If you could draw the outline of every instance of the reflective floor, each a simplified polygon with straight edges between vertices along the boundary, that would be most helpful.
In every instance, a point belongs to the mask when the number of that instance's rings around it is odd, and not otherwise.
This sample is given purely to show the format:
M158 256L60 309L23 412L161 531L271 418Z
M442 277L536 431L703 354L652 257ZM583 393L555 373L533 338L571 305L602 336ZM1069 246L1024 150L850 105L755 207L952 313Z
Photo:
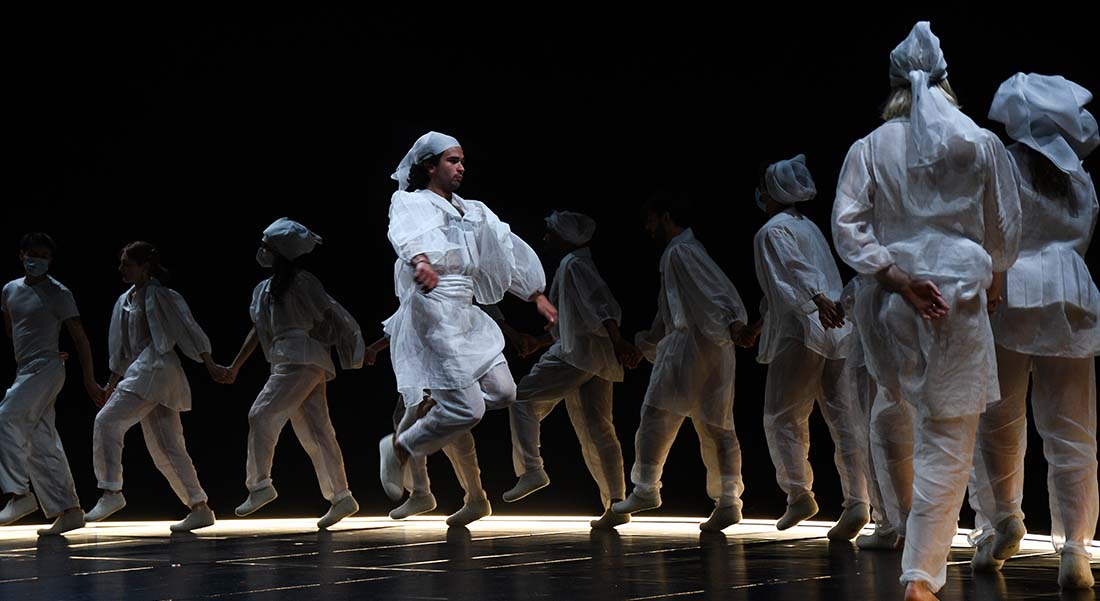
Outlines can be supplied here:
M740 599L815 601L837 599L901 599L900 553L858 551L852 544L831 544L824 538L829 524L814 522L778 533L772 521L749 520L718 535L700 535L697 518L639 518L615 532L590 532L586 517L503 518L480 520L467 529L448 529L439 517L396 522L383 518L349 518L329 532L317 532L313 520L224 520L196 535L168 535L168 522L111 522L80 530L60 539L38 539L34 526L0 527L0 599L7 601L107 599L144 600L231 599L555 599L645 600ZM968 564L972 553L960 535L952 553L947 585L940 593L941 599L1100 599L1100 588L1073 594L1060 593L1056 582L1058 562L1043 537L1028 537L1019 555L1008 562L1000 575L972 575Z

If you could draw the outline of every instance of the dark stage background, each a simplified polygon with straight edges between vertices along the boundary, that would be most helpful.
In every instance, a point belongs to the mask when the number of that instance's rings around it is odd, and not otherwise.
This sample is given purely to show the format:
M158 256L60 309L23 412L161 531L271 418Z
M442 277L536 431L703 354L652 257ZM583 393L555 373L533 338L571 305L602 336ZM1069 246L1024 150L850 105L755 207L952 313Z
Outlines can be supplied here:
M280 215L298 219L326 238L308 266L358 319L368 340L397 305L392 293L392 251L385 235L391 171L418 135L433 128L462 140L468 160L463 196L485 200L518 233L539 246L543 217L553 208L581 210L598 219L595 258L624 308L624 329L629 335L648 326L656 307L658 249L643 235L636 208L655 184L689 186L704 209L695 230L739 289L754 319L760 294L753 269L751 236L766 219L752 202L758 164L806 153L820 193L804 210L826 232L838 170L850 144L879 124L877 113L888 92L887 54L918 19L930 19L948 58L950 78L968 114L1000 134L984 117L997 84L1017 71L1057 73L1100 92L1093 22L1051 14L1013 20L999 10L957 2L942 10L810 12L785 6L742 12L680 8L647 12L560 8L471 14L458 7L346 12L62 12L12 16L6 29L9 118L9 182L0 224L4 280L21 275L15 252L20 233L48 230L61 246L51 273L73 290L94 346L97 375L106 381L106 332L112 302L124 289L115 270L117 250L133 239L158 243L178 289L210 336L218 362L229 363L248 329L249 292L265 274L252 258L262 229ZM265 361L255 356L232 387L212 384L199 364L187 363L196 408L183 417L189 448L216 513L227 518L243 497L247 413L267 374ZM545 421L542 442L552 487L514 506L498 499L513 482L507 415L490 413L475 430L486 488L498 513L595 514L601 509L563 406ZM366 513L378 514L391 508L377 480L377 439L388 431L396 393L387 355L376 366L340 374L329 389L331 413L343 448L351 487ZM776 518L785 507L761 430L764 371L751 352L740 351L735 419L744 454L745 515ZM92 403L85 397L75 359L57 405L59 425L85 508L98 496L91 464ZM274 478L281 497L260 516L320 515L326 508L307 458L287 427L277 452ZM127 508L118 518L174 518L185 513L153 466L136 427L125 452ZM686 426L668 458L662 514L705 515L710 509L695 434ZM638 417L650 367L646 364L616 387L615 419L629 472ZM822 519L838 516L841 500L827 430L815 415L812 454ZM1033 531L1048 529L1044 464L1033 432L1025 510ZM456 510L462 496L442 455L430 463L441 511ZM503 308L513 322L534 333L540 325L532 307L509 298ZM534 364L507 351L517 381ZM0 380L10 382L15 368L5 342ZM559 258L544 254L549 277Z

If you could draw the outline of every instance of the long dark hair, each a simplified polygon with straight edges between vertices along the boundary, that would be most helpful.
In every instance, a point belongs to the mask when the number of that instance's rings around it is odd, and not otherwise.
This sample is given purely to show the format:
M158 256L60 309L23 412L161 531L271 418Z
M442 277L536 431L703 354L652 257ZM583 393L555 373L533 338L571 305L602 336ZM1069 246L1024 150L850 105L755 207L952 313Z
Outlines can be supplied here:
M430 181L429 167L437 167L443 153L440 153L429 157L411 166L408 180L410 180L405 192L413 192L422 189L427 188Z
M1077 209L1070 175L1062 171L1049 159L1044 155L1026 145L1020 145L1027 149L1029 157L1028 165L1032 185L1037 192L1044 197L1053 200L1060 200L1064 202L1071 215L1076 216Z
M273 274L270 289L270 297L273 302L279 302L285 293L292 285L298 272L301 268L297 260L291 260L284 257L280 254L269 248L269 250L273 258L272 268Z
M148 265L150 277L158 279L162 283L166 282L170 276L169 271L161 264L161 257L156 246L148 242L142 241L134 241L124 246L120 253L120 257L124 253L132 260L139 264Z

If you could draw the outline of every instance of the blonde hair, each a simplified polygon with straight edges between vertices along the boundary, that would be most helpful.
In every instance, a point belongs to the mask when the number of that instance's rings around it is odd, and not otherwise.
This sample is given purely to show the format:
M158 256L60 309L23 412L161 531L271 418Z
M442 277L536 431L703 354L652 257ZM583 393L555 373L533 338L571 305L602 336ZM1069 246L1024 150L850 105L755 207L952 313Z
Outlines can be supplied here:
M900 117L907 117L911 114L912 94L911 90L908 86L894 87L882 110L881 117L884 121ZM939 89L953 106L960 107L957 97L946 78L934 84Z

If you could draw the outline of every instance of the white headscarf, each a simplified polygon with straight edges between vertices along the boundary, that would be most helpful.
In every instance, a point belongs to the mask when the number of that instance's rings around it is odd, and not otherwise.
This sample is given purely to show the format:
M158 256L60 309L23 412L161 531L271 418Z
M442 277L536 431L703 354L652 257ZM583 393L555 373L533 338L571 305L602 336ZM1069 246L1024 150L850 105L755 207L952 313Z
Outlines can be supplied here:
M548 228L569 244L576 246L583 246L591 240L596 228L596 222L590 217L581 213L554 210L545 220Z
M265 229L263 233L263 241L286 259L293 260L312 251L316 245L322 243L322 238L297 222L284 217L278 219Z
M911 127L907 152L907 166L911 168L928 166L945 158L952 143L973 141L981 129L949 101L941 91L930 88L947 77L947 65L937 37L931 31L929 22L921 21L915 25L908 36L890 54L890 79L893 87L909 86L912 94L910 121Z
M395 172L391 175L391 179L398 181L398 190L403 191L408 187L410 170L412 166L432 156L438 155L450 148L461 146L455 137L432 131L423 135L418 139L400 162Z
M802 153L793 158L773 163L767 168L764 179L768 195L780 203L787 206L812 199L816 194L816 188L809 171L805 164L806 158Z
M1003 123L1009 136L1046 156L1063 172L1070 173L1082 167L1080 162L1100 144L1100 132L1094 116L1082 107L1092 100L1092 94L1085 88L1060 76L1017 73L1001 84L994 98L989 114L990 119Z

